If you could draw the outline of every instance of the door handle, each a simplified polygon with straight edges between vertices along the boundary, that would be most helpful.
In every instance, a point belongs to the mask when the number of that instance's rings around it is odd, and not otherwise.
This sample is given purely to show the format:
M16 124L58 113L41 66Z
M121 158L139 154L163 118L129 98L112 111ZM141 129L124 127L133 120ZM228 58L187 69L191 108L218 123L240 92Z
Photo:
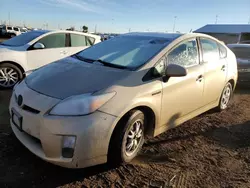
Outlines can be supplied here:
M203 76L201 75L199 75L196 80L197 82L201 82L203 80Z
M226 66L224 64L221 69L223 71L227 70L226 69Z
M60 54L64 54L63 55L67 54L67 51L61 51Z

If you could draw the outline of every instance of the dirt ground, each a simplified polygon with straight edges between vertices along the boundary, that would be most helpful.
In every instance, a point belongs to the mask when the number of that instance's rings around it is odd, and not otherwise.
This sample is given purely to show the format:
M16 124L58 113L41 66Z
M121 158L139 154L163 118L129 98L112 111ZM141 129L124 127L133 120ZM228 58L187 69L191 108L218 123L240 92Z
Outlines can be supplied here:
M163 184L181 188L188 187L192 188L199 187L219 187L232 188L241 187L243 188L250 187L250 93L250 83L245 86L238 87L235 93L232 106L226 111L220 113L208 112L187 122L182 125L148 141L144 146L140 155L130 164L126 164L116 168L112 168L105 164L79 170L73 170L61 168L45 162L38 158L27 150L15 137L9 125L8 102L11 91L0 91L0 187L91 187L163 187Z

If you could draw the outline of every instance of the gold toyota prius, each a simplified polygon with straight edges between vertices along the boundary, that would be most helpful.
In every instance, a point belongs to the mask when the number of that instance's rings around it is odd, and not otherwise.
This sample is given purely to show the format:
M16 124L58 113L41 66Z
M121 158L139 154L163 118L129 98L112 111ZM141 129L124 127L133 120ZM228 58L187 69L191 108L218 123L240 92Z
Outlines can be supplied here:
M195 33L183 34L155 33L145 32L147 33L130 33L121 35L97 44L74 55L52 63L34 71L21 82L14 86L9 108L11 116L10 122L13 132L23 145L36 155L44 160L63 167L72 168L82 168L108 162L119 164L121 162L129 162L138 154L144 142L144 138L155 136L188 120L212 108L223 110L228 107L237 81L237 66L235 54L221 42L207 35ZM44 57L36 57L40 60Z

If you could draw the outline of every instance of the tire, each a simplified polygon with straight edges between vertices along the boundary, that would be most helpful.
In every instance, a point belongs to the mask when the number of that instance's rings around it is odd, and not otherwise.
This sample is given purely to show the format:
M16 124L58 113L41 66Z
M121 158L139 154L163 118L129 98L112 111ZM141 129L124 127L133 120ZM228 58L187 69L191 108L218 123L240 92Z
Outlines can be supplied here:
M133 110L135 111L131 111L120 123L119 122L113 133L110 144L108 156L108 160L109 164L114 165L118 165L121 163L126 162L126 163L130 162L133 158L137 156L137 155L141 149L144 142L144 134L145 118L143 112L139 110ZM138 131L134 128L140 124L139 129L139 131ZM132 142L133 142L131 151L129 151ZM132 132L134 132L134 139L132 139L133 135ZM139 136L141 132L141 137L139 137ZM137 140L136 142L133 140ZM137 147L136 145L135 143L137 143Z
M220 100L218 105L216 109L218 110L216 111L222 111L227 109L230 105L231 100L233 95L232 85L229 81L225 86L220 97Z
M16 34L10 34L11 39L12 38L16 36Z
M21 70L16 66L10 63L3 63L1 64L0 65L0 88L4 88L9 89L13 88L15 84L19 81L23 79L23 74ZM9 85L8 83L9 81Z

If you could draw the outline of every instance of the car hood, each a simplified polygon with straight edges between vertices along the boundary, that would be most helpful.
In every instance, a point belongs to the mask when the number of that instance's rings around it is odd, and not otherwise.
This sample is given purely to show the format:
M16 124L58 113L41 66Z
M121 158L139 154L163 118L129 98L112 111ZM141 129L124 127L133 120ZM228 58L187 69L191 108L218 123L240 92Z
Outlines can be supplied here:
M24 47L22 46L17 46L19 47L15 46L9 46L1 45L0 43L0 52L9 52L14 50L15 51L22 51Z
M104 89L108 87L129 75L131 71L107 67L100 65L93 64L84 62L76 59L72 57L69 57L50 64L38 69L26 77L25 81L28 87L38 92L51 97L62 99L75 95L83 94L88 93L92 93Z
M5 52L10 51L7 47L7 46L0 45L0 52Z

